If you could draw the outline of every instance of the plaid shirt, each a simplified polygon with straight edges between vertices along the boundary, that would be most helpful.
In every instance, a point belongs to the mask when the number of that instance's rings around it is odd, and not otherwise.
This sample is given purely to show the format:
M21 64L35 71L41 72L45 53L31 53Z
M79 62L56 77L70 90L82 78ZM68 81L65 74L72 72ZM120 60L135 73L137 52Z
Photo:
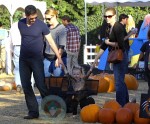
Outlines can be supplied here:
M79 52L80 46L80 33L78 27L77 27L72 24L68 24L66 27L67 31L67 41L66 50L69 52Z

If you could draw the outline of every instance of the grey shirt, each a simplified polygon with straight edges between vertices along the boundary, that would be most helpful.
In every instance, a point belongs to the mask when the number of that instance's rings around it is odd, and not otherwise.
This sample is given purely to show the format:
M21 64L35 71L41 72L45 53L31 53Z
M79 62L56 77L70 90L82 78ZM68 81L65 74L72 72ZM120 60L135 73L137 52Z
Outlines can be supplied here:
M64 46L64 50L66 47L66 42L67 38L66 40L67 36L66 29L64 25L62 24L58 24L55 28L51 29L50 30L52 37L54 40L58 48L60 46L58 45ZM49 44L47 40L46 42L45 53L51 55L55 55L55 54L52 49L51 49Z

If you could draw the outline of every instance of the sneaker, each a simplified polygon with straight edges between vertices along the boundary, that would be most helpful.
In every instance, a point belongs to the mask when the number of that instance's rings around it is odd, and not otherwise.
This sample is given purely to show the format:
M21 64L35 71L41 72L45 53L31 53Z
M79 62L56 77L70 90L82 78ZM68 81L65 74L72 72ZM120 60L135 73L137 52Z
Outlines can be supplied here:
M136 103L136 98L133 98L129 101L132 103Z
M34 119L38 118L38 116L34 116L28 115L23 118L25 119Z
M74 119L76 119L80 116L76 115L73 115L72 118Z
M23 93L23 89L22 89L21 85L17 85L16 92L17 90L17 92L22 94Z

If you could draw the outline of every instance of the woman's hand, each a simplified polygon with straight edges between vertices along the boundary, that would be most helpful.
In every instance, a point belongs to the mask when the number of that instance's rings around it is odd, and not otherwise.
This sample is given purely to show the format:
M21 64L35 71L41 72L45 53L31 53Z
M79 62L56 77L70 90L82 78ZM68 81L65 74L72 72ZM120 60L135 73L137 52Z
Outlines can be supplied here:
M110 42L108 38L106 39L105 40L105 44L109 45Z

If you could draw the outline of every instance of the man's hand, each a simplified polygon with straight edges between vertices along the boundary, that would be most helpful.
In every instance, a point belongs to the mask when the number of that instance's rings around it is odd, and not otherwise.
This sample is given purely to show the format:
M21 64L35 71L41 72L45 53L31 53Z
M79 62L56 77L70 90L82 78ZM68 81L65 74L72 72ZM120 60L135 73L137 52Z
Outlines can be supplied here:
M56 67L61 66L63 70L65 68L65 66L61 58L57 58L57 60L56 61L57 61L57 64L56 64L56 62L55 62L55 65ZM57 66L56 66L57 65Z
M55 67L59 67L59 63L57 58L55 62Z

